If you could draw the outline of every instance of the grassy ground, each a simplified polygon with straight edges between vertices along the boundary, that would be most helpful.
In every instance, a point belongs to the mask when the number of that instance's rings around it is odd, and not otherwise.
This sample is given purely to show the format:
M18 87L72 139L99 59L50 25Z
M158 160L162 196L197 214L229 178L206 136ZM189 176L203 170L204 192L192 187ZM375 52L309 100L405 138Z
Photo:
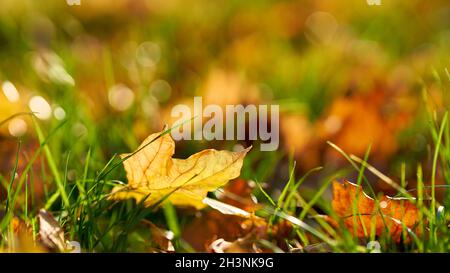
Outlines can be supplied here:
M20 94L20 100L13 102L0 93L0 249L6 251L34 251L39 240L39 210L51 211L65 235L64 240L79 242L83 252L124 252L169 251L168 239L176 252L207 251L203 245L222 238L232 242L240 238L257 245L259 250L278 252L370 252L374 244L383 252L450 252L449 212L450 196L446 190L450 182L450 131L448 120L450 77L448 70L449 7L445 0L426 4L420 1L371 7L356 0L345 6L315 1L231 1L225 6L198 1L198 5L187 5L179 1L153 6L144 1L119 1L114 5L101 1L70 7L56 1L41 6L25 1L4 1L0 10L0 83L13 82ZM114 201L108 198L113 187L128 182L119 154L133 152L145 137L172 123L168 113L177 102L189 103L194 95L202 95L207 103L226 104L280 104L281 146L276 152L263 152L253 149L246 157L240 176L246 183L246 192L238 191L237 198L222 197L237 194L227 187L211 193L209 197L246 209L240 199L259 201L251 210L261 219L253 222L257 231L242 228L249 220L216 215L210 207L200 211L170 205L146 207L132 200ZM389 228L377 235L374 226L364 227L364 237L353 236L332 208L331 186L335 179L348 179L361 186L375 201L377 209L384 192L399 198L406 198L418 208L417 226L409 230L404 224L401 240L393 239ZM249 146L251 141L179 141L175 157L184 158L206 148L233 150L237 145ZM30 112L29 99L38 94L49 102L53 116L45 120ZM114 89L128 86L134 95L132 103L123 109L111 96ZM12 121L25 121L27 132L13 137ZM322 215L329 215L339 222L336 226ZM30 234L33 240L25 242L21 234ZM240 245L239 250L251 252L255 249ZM65 115L53 115L59 106ZM336 116L340 125L334 129ZM351 215L356 222L361 215Z

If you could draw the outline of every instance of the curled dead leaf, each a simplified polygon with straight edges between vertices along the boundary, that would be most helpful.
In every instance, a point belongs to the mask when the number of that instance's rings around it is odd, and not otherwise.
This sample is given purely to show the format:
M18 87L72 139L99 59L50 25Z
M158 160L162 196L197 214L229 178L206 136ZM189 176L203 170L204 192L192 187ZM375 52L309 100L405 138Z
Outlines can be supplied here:
M51 213L41 208L38 215L39 223L39 228L40 242L51 250L56 250L60 252L81 252L80 244L74 241L70 242L66 241L64 231L61 227L58 222Z
M64 236L64 232L62 228L61 228L59 224L50 213L43 209L41 209L38 214L39 222L39 232L40 238L43 244L51 249L56 249L62 252L65 250L66 244Z

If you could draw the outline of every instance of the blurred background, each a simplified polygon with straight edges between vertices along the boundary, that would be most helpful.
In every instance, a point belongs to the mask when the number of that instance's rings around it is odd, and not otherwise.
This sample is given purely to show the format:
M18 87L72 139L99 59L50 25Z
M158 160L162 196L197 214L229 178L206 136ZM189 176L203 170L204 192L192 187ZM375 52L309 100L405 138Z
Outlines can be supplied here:
M295 159L297 172L301 174L317 166L325 166L322 177L348 165L345 159L325 142L330 140L347 153L363 157L371 144L369 161L383 172L393 177L399 177L402 162L406 167L406 174L413 182L417 163L423 163L426 173L432 156L427 108L441 115L450 98L445 91L449 88L450 3L446 0L424 1L382 1L380 6L369 5L365 0L331 1L283 1L133 0L80 0L80 5L70 5L62 0L35 1L31 0L1 0L0 8L0 122L6 120L0 126L0 170L3 186L9 178L16 159L18 137L22 140L19 168L23 168L28 158L39 146L30 116L19 114L34 111L47 135L64 121L64 125L52 137L50 144L60 170L67 169L67 179L71 182L82 175L86 153L92 148L91 169L100 170L113 155L134 150L145 137L173 122L170 113L173 106L180 103L192 104L194 96L202 96L205 104L280 104L280 146L276 152L252 152L242 173L245 178L266 182L275 191L287 181L289 158ZM183 157L205 148L230 149L253 144L249 141L231 142L183 141L177 144L176 156ZM46 179L37 173L44 167L40 162L35 165L37 181ZM36 192L45 193L45 187L37 182Z

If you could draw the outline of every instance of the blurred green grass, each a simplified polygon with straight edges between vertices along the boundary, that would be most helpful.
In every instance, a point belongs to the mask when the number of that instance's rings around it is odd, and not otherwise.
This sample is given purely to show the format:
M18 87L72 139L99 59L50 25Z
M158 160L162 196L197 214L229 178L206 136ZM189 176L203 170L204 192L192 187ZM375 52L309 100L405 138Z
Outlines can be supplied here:
M39 122L46 135L52 134L48 143L53 163L50 169L44 157L37 159L31 175L41 182L31 204L31 216L46 203L63 182L66 188L96 175L114 155L134 150L143 138L171 122L167 112L176 103L189 100L195 95L210 97L209 103L279 103L282 111L281 125L286 124L287 129L282 131L282 144L279 151L272 153L256 152L250 155L242 172L243 178L268 183L270 195L278 196L289 178L289 155L294 152L299 175L305 173L313 167L324 166L324 171L306 181L305 195L313 188L312 196L329 176L348 167L340 157L336 157L325 141L330 139L347 148L345 152L363 157L367 146L375 141L373 149L375 165L390 176L399 177L401 164L405 164L407 178L414 188L417 164L423 164L426 180L434 173L432 163L434 135L430 131L429 119L435 125L448 107L448 75L450 32L450 4L446 0L428 1L383 2L381 6L368 6L366 1L353 0L342 3L326 1L232 1L223 2L199 1L81 1L81 6L69 6L63 1L52 0L47 2L2 0L0 11L0 82L13 82L20 95L20 102L10 102L0 93L0 122L19 112L29 112L29 98L39 95L47 100L53 111L59 106L66 112L63 121L54 117ZM165 225L165 215L144 215L130 203L119 204L106 215L101 214L110 204L104 201L95 210L86 212L86 219L68 232L87 249L109 251L138 251L139 243L130 243L122 228L146 216ZM374 104L378 97L382 97L372 112L381 123L374 123L376 135L361 131L355 124L369 122L373 117L356 111L360 106L350 109L350 116L356 116L357 122L342 120L343 125L336 134L321 133L322 127L326 128L330 117L341 117L341 110L331 111L338 100L351 107L362 98L363 108ZM17 143L6 123L0 130L1 175L7 186L15 164ZM20 138L24 144L21 148L19 170L23 169L40 142L29 116L20 116L28 125L28 131ZM190 141L177 144L177 156L185 156L208 147L232 149L236 143L211 143ZM133 102L123 109L111 97L112 90L132 92ZM346 132L350 132L360 138L365 149L352 150L353 139L347 141ZM450 183L445 173L448 166L440 164L436 180L444 184ZM291 126L298 126L302 122L307 123L297 131L310 136L301 143L293 141L299 137ZM104 191L103 186L96 185L93 189L97 193L85 204L88 209ZM390 117L403 115L408 118L392 121L395 129L389 130L382 126ZM124 171L118 168L109 175L109 179L125 181ZM378 131L393 139L394 145L379 139ZM63 208L58 198L52 209L57 211ZM96 225L88 222L98 217L104 219ZM389 144L395 147L385 153L380 151ZM229 96L215 96L216 92L229 93ZM290 124L286 120L290 115L295 117ZM256 90L254 96L250 96L248 90ZM424 89L429 100L423 100ZM127 217L133 211L139 216ZM429 116L434 110L436 117Z

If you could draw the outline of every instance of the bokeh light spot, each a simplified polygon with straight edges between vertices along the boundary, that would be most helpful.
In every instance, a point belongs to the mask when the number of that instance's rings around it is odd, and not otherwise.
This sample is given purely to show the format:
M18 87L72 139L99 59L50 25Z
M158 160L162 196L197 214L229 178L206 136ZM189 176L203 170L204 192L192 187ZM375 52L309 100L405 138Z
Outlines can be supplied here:
M109 91L108 94L108 99L110 104L112 108L118 111L124 111L130 108L134 101L134 97L135 97L134 93L131 89L126 86L122 84L121 84L113 86Z
M153 42L145 42L141 44L137 48L136 52L136 56L138 63L145 67L154 67L159 61L161 57L161 50L158 44L157 44Z
M50 105L43 97L39 96L35 96L30 99L29 103L29 107L32 112L36 115L36 117L42 120L46 120L50 118L52 113L52 110Z
M11 102L15 102L19 101L20 97L20 95L15 86L11 82L7 81L5 81L2 85L2 89L4 94L9 101Z
M8 130L11 135L15 137L19 137L23 135L27 132L27 126L26 122L22 119L18 118L15 118L10 121L8 126Z
M63 120L65 118L66 114L66 113L62 107L56 107L53 112L54 117L58 120Z
M157 80L152 83L150 87L150 91L155 98L160 102L165 102L170 98L172 89L170 85L167 81L161 80Z

